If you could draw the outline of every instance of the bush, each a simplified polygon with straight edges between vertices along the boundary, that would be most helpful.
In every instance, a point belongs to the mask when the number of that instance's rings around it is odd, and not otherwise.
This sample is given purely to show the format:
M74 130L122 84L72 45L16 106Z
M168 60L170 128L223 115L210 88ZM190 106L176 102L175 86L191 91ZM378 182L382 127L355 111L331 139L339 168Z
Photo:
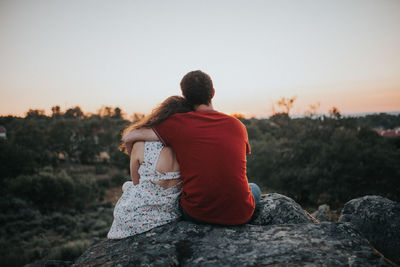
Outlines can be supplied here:
M101 192L95 179L87 176L76 176L70 177L65 171L55 172L42 171L37 174L31 175L22 175L8 182L8 187L9 193L20 198L31 202L43 212L47 212L55 210L64 210L68 208L76 208L81 210L90 202L100 197Z
M121 170L125 169L129 171L129 164L130 160L129 156L124 153L120 151L116 148L114 148L111 152L110 154L111 162L113 165L121 169Z
M76 241L71 241L64 244L51 250L50 254L46 257L47 259L51 260L55 260L72 261L82 254L91 244L92 243L88 240L74 240Z
M0 182L2 182L7 178L13 178L19 175L24 174L30 174L34 173L36 167L38 166L35 160L34 153L30 150L24 148L18 145L15 145L6 140L0 139Z
M111 179L112 184L116 186L122 186L123 183L130 180L128 176L127 178L123 173L116 173L118 174L114 174Z
M74 207L79 210L83 210L88 204L95 200L103 197L104 191L100 189L96 179L87 175L80 175L75 177L74 175L73 180L75 184L74 191L74 195L73 199Z
M37 250L28 250L30 251L25 250L25 251L20 248L22 247L15 246L9 243L8 240L2 241L4 240L0 241L0 262L1 266L22 266L30 262L36 258L37 258L39 254Z
M16 196L32 201L35 205L43 210L53 210L58 208L71 207L71 200L74 195L74 181L63 170L61 173L55 174L44 172L28 176L28 175L20 176L10 181L9 186L9 191Z
M96 164L95 167L95 174L106 174L108 170L107 169L104 165L98 164Z

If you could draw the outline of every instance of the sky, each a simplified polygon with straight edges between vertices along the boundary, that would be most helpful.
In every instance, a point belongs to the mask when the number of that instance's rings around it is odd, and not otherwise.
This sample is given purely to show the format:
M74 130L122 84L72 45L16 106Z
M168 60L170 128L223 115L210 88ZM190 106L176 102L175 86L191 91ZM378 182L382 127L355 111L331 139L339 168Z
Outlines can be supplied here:
M297 97L292 113L301 115L309 110L309 105L318 105L317 113L325 113L334 106L344 113L383 112L400 111L400 0L303 0L251 1L229 0L181 1L65 0L0 0L0 115L12 114L22 116L30 109L43 109L49 114L52 106L59 105L62 110L78 105L86 112L95 112L103 106L120 107L128 116L133 113L148 113L167 96L180 94L179 81L187 72L199 69L209 74L213 80L216 92L213 102L215 110L227 113L241 113L247 116L265 117L271 115L273 105L282 97Z

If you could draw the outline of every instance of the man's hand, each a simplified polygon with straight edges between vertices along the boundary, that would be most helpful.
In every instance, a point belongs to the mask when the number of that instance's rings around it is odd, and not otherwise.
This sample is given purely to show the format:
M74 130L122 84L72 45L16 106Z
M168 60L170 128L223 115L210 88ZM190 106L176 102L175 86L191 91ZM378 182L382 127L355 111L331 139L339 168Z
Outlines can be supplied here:
M135 143L131 142L127 142L129 143L125 143L126 149L129 156L130 156L132 151L133 145Z

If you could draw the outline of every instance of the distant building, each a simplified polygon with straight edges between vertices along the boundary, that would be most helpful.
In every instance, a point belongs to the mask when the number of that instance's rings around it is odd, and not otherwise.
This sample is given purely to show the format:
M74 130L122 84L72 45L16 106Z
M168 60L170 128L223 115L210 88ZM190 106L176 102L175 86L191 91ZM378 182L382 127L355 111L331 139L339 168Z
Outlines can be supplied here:
M1 125L0 126L0 138L2 138L6 139L7 137L6 132L7 132L5 127Z
M384 137L400 137L400 127L395 127L397 128L387 130L379 129L376 130L376 132L380 135Z

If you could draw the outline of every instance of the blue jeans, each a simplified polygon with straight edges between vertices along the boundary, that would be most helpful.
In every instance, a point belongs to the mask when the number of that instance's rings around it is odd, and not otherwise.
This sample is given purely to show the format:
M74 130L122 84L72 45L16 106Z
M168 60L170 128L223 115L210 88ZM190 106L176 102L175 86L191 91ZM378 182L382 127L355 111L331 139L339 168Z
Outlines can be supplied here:
M255 206L257 206L259 204L261 196L261 191L258 185L254 183L249 183L249 186L251 190L251 192L254 198L255 202Z
M257 206L259 204L261 196L261 191L258 185L254 183L249 183L249 185L250 189L255 201L255 206ZM199 224L207 224L207 223L196 219L191 216L182 208L180 204L179 203L179 208L182 214L184 220L193 222Z

